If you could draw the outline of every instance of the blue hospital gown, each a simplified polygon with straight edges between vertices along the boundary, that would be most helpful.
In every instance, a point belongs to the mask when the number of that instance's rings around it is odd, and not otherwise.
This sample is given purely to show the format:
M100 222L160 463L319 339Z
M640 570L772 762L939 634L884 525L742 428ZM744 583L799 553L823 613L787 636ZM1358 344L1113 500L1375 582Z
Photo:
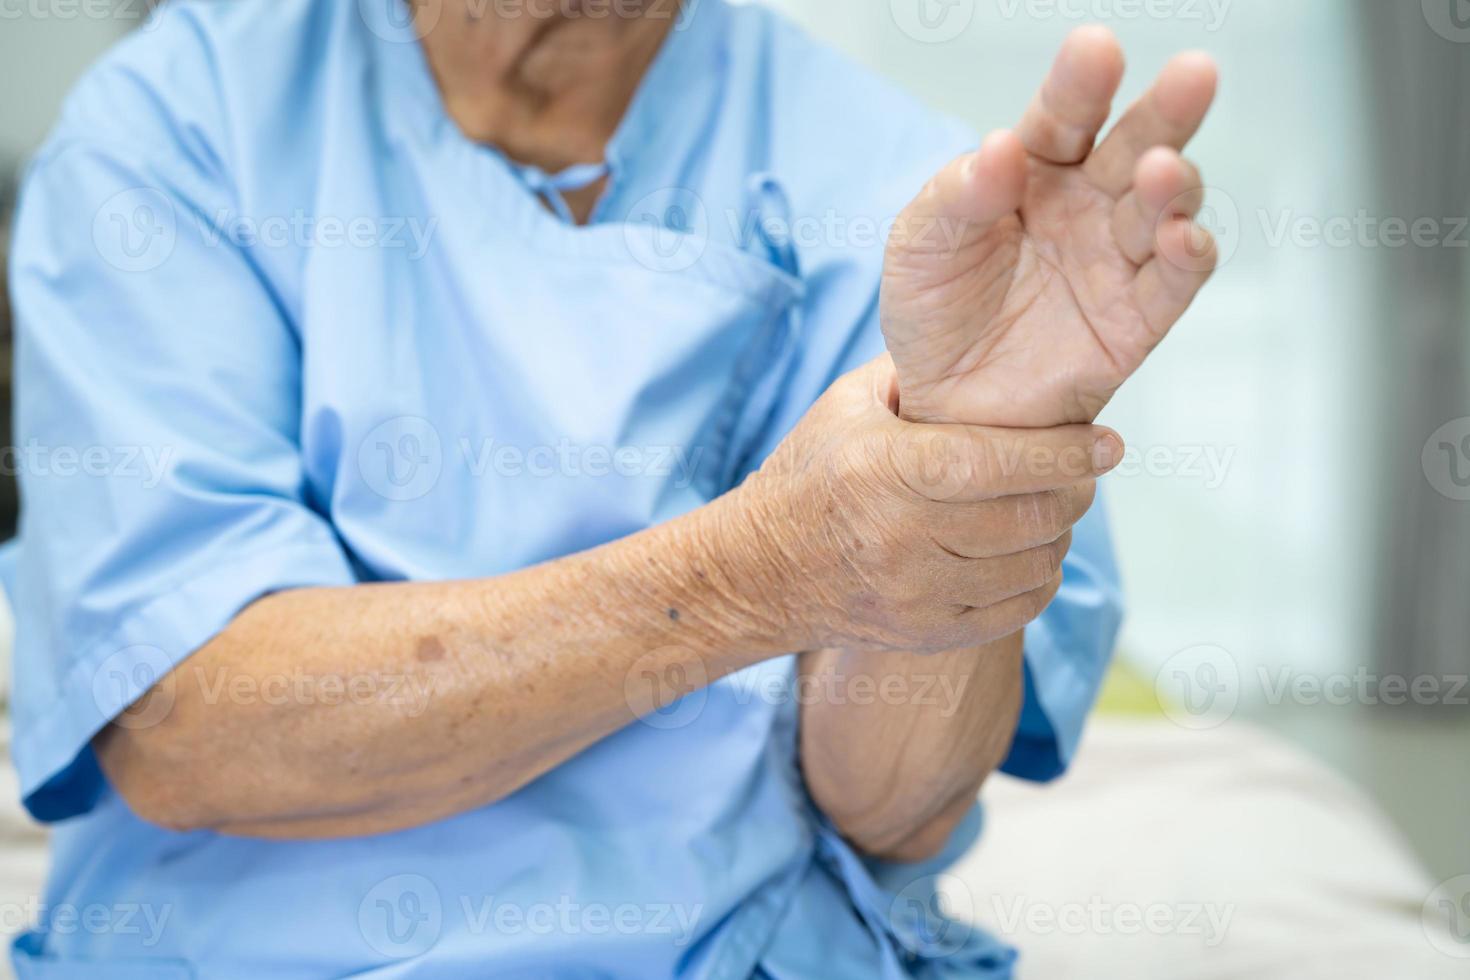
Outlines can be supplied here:
M813 809L798 774L794 735L793 657L764 662L621 730L501 802L418 828L362 839L274 842L159 829L137 819L102 777L88 740L256 597L286 588L495 576L622 537L701 505L748 475L833 379L882 351L876 309L885 226L940 165L975 143L974 133L927 110L762 8L692 3L657 58L599 165L547 175L466 140L447 117L410 27L380 0L170 2L83 78L26 178L14 238L18 445L27 447L14 688L14 752L27 808L56 827L45 917L13 945L22 978L619 977L739 978L1006 977L1014 954L1000 941L938 915L934 876L979 833L977 809L937 862L889 866L859 858ZM1105 525L1097 509L1078 528L1060 596L1026 634L1027 698L1007 770L1047 780L1067 765L1120 622L1116 576ZM607 175L607 190L585 228L566 222L558 192Z

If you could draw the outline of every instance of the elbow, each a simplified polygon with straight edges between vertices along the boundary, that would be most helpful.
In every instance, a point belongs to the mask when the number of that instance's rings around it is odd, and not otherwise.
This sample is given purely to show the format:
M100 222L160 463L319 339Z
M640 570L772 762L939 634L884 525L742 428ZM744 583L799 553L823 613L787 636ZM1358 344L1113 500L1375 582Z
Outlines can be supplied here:
M211 782L220 775L219 768L200 758L201 752L181 752L174 749L169 738L156 731L127 729L113 723L97 735L92 744L100 766L110 785L137 818L172 833L212 829L219 824L212 816L209 804Z
M969 799L964 799L961 806L952 805L939 815L921 824L884 828L855 824L845 827L838 823L837 828L854 848L866 857L894 863L921 863L935 859L944 853L955 831L969 809Z

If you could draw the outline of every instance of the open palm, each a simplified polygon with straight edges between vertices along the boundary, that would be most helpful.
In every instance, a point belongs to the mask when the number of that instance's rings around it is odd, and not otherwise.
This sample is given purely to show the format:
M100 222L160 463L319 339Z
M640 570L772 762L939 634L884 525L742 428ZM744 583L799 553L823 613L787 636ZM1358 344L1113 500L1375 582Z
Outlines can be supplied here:
M1216 68L1207 56L1179 55L1101 143L1095 143L1123 74L1122 54L1110 31L1083 27L1068 38L1049 77L1016 131L993 133L977 152L958 159L934 178L903 214L889 243L882 288L881 321L899 377L901 411L908 419L1022 427L1091 422L1180 317L1215 267L1214 242L1192 219L1203 201L1199 172L1178 154L1197 130L1215 94ZM957 247L938 248L933 229L941 223L962 228Z

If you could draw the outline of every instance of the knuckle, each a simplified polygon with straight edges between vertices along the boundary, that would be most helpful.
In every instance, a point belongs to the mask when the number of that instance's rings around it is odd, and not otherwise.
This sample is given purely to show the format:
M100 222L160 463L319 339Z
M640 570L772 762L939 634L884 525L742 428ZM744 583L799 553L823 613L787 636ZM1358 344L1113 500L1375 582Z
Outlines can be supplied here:
M1071 495L1072 499L1069 514L1072 518L1071 523L1075 524L1079 520L1090 510L1095 500L1097 491L1097 480L1089 479L1073 486Z
M1068 510L1067 502L1062 491L1054 489L1034 495L1033 500L1035 518L1034 529L1036 533L1048 539L1056 537L1068 526L1067 518Z
M1204 270L1212 270L1218 262L1218 246L1215 236L1211 231L1197 223L1191 223L1187 231L1191 254L1197 258L1198 267Z
M1040 588L1055 574L1058 564L1055 560L1055 547L1053 543L1034 549L1028 553L1030 560L1026 582L1032 590Z
M1050 545L1051 555L1051 574L1055 575L1061 568L1070 550L1072 539L1072 533L1069 528L1063 535Z
M1043 586L1026 594L1024 605L1027 623L1041 615L1050 604L1060 586L1061 578L1059 573L1054 575Z
M912 491L932 501L952 500L974 481L977 464L976 454L969 439L955 438L949 433L937 427L931 431L913 432L898 444L901 456L898 465Z

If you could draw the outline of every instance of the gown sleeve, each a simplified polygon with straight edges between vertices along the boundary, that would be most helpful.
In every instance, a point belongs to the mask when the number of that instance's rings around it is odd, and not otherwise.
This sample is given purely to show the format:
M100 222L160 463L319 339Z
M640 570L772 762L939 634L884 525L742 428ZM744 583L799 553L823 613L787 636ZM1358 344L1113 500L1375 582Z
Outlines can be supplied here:
M14 234L11 276L16 323L16 434L23 505L18 581L12 748L26 807L41 821L89 812L106 788L89 740L111 721L140 727L166 719L177 683L211 683L177 668L253 600L280 589L353 583L354 570L330 524L309 502L300 447L301 348L277 298L243 249L217 228L212 216L237 206L217 157L193 135L170 126L139 79L111 79L111 116L123 99L129 132L125 140L85 103L98 86L80 88L66 122L34 162L24 186Z

